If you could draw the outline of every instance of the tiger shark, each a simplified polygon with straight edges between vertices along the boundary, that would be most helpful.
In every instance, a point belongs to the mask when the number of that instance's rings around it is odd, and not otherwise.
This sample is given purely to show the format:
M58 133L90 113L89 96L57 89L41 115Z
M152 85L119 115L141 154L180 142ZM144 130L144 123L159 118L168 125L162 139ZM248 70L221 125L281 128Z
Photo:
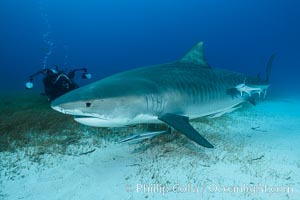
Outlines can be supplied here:
M62 113L74 116L75 121L89 126L104 127L122 127L136 124L147 123L164 123L183 134L201 146L209 148L215 147L203 137L191 126L190 121L197 118L208 117L214 118L235 110L243 103L248 102L255 104L255 97L263 93L264 95L269 87L269 77L270 69L274 56L272 56L267 67L266 79L262 80L257 77L249 77L243 74L216 68L213 68L207 63L204 52L203 42L199 42L193 47L180 59L174 62L138 68L116 74L90 84L72 91L56 99L51 103L51 107L55 110Z

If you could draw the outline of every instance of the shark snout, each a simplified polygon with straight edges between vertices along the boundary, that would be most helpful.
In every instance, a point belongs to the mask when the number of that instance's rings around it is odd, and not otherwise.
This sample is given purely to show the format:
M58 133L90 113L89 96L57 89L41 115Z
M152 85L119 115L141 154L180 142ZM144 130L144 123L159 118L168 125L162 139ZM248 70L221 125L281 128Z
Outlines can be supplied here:
M59 106L55 106L51 105L51 108L55 110L56 111L66 114L65 110L61 107Z
M65 108L63 108L63 106L55 100L51 103L50 107L54 110L58 112L60 112L64 114L68 114Z
M64 107L64 105L56 105L51 104L51 108L56 111L60 112L64 114L78 116L94 116L94 114L82 112L84 111L80 110L82 109L76 108L75 104L73 107L67 106L69 107Z

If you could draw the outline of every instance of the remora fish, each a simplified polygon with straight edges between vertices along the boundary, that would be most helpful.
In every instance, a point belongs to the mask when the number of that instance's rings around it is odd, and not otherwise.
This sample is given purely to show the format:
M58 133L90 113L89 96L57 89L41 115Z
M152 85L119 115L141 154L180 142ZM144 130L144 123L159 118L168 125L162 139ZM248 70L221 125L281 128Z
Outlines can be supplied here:
M87 125L101 127L117 127L143 123L165 123L182 133L195 142L205 147L212 148L214 147L190 125L189 120L202 117L216 117L239 108L242 103L249 101L254 104L254 94L266 93L269 86L268 82L270 69L274 56L271 57L267 69L267 76L266 80L248 77L242 74L221 69L211 68L206 61L204 54L203 42L199 42L178 61L171 63L157 65L139 68L123 72L103 79L70 92L58 98L52 102L51 107L55 110L65 114L74 115L77 122Z

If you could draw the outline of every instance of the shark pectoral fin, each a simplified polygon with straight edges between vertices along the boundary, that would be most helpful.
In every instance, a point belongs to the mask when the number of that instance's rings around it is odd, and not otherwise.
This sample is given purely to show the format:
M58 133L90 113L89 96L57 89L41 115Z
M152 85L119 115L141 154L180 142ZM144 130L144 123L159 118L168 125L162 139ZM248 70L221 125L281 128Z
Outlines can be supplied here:
M203 137L190 125L188 117L178 115L170 113L166 113L162 115L157 118L175 129L187 136L187 137L195 142L200 145L209 148L214 148L212 144L211 144Z

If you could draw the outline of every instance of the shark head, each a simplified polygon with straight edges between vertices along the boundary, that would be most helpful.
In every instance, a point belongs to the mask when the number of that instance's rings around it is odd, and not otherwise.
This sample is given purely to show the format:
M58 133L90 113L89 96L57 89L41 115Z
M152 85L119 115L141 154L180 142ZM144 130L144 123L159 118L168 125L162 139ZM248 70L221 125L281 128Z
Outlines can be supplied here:
M104 79L89 85L74 90L52 101L51 106L53 109L64 114L73 115L76 121L85 125L101 127L118 127L127 125L132 123L132 120L136 118L144 110L148 110L145 106L145 100L144 96L139 94L145 92L141 86L144 81L132 79L122 83L117 80L119 79L114 77L107 80Z

